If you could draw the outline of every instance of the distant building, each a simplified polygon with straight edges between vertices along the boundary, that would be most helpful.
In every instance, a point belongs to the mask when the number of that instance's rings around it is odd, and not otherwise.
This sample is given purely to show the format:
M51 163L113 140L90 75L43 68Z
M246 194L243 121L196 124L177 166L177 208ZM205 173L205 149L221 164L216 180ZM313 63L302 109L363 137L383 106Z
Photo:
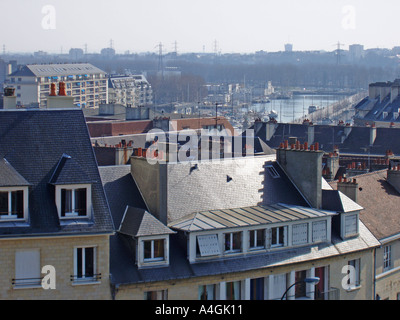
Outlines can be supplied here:
M108 88L109 102L126 106L138 107L139 106L148 106L153 104L153 93L151 85L143 75L117 75L115 76L110 76L108 82Z
M71 48L69 52L69 55L70 59L74 60L78 60L83 58L84 57L84 53L83 49L79 48Z
M284 45L285 49L285 52L292 52L293 50L293 44L286 44Z
M31 104L36 104L41 108L46 108L47 104L47 98L50 92L51 83L62 81L66 84L66 95L74 97L74 103L77 107L86 108L97 108L101 102L108 102L108 82L106 78L106 73L100 69L88 63L74 64L38 64L26 65L11 74L7 76L7 85L16 88L15 93L17 97L17 105L24 106Z
M394 81L370 83L369 88L369 95L361 101L355 106L355 110L354 123L358 125L371 125L388 127L391 126L400 126L400 78Z
M349 52L350 58L353 62L357 60L358 60L363 57L364 53L364 46L359 44L354 44L349 46Z
M101 56L105 58L111 58L115 56L115 49L111 48L103 48L101 51Z

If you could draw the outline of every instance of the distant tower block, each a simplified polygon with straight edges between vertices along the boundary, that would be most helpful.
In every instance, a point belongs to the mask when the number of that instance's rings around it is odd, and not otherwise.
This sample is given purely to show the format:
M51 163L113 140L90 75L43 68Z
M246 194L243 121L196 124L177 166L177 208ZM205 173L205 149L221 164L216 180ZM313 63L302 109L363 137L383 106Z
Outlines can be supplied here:
M292 52L293 50L293 44L288 44L290 43L284 45L285 51L286 52Z

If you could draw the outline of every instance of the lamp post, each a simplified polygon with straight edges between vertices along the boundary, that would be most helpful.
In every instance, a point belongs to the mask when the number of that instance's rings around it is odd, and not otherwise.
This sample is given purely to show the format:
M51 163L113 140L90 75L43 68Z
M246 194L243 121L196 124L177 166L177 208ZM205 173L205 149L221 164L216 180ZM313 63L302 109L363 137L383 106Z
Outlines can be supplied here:
M302 280L298 281L294 283L290 286L288 287L284 293L281 298L281 300L284 300L285 296L286 296L288 291L294 286L297 284L302 283L308 283L313 285L317 285L319 283L320 279L319 277L310 277Z

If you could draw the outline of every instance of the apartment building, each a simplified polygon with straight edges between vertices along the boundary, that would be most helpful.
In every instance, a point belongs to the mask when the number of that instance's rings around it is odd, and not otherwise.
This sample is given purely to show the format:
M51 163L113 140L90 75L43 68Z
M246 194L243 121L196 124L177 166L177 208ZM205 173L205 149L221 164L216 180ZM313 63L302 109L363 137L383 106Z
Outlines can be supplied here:
M11 110L0 110L0 240L1 246L0 299L42 299L59 300L110 299L109 246L110 237L115 230L102 185L82 110L76 109L27 109Z
M229 300L322 299L374 299L374 249L380 245L378 241L358 217L363 208L341 192L330 187L322 177L321 172L323 152L315 145L290 149L287 144L282 144L276 155L257 155L253 157L225 158L217 161L149 163L147 157L150 152L134 153L129 165L101 167L100 172L117 231L111 238L110 251L110 269L113 275L111 286L113 299ZM320 278L317 285L307 282L316 277Z
M77 107L84 108L98 108L100 103L106 103L108 100L108 81L106 77L106 73L100 69L88 63L73 63L69 64L38 64L26 65L11 74L7 76L7 86L11 86L15 88L15 92L18 106L47 108L47 98L50 94L51 84L63 81L66 85L66 95L74 97L74 103Z
M390 167L391 168L353 176L349 181L335 181L330 183L333 188L340 190L356 201L365 208L360 215L361 220L382 244L376 248L375 257L375 271L374 275L375 287L375 293L374 298L377 300L400 300L400 225L397 212L400 204L400 167L392 161Z
M146 106L151 106L153 103L153 94L151 84L147 80L144 75L113 75L108 78L108 93L109 97L108 100L110 103L133 107Z

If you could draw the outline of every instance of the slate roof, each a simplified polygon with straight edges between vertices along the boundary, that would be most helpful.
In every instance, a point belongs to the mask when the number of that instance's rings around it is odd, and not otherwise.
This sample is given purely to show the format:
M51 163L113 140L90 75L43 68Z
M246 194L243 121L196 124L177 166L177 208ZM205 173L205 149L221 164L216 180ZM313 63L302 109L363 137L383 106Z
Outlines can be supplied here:
M0 187L17 186L29 186L30 184L27 180L18 173L6 159L0 159Z
M131 207L128 206L126 210L122 221L118 231L123 234L134 237L157 235L173 234L174 232L162 223L147 211L143 209Z
M77 109L67 109L42 110L23 109L19 110L0 110L0 159L6 158L10 165L31 185L29 189L29 223L22 225L10 222L0 223L0 237L52 235L112 233L114 228L107 201L101 181L90 139L82 111ZM49 182L63 154L67 154L79 164L92 183L92 200L93 210L91 218L80 220L68 220L70 223L61 223L58 216L55 200L54 187Z
M349 131L346 137L345 130L345 126L339 125L335 126L321 125L313 125L314 129L314 142L318 142L320 149L326 152L333 152L333 146L337 146L341 154L368 154L368 149L371 155L385 155L388 148L396 155L400 155L400 139L397 138L400 136L400 128L396 128L376 127L376 137L372 146L370 146L370 141L371 127L366 127L354 126L348 127ZM278 148L281 142L290 138L288 137L296 137L302 143L308 140L308 124L295 124L279 123L274 134L268 142L266 139L266 123L263 123L261 127L254 135L260 139L271 148Z
M400 204L400 194L387 181L387 169L355 176L360 189L358 192L358 203L365 209L360 212L360 219L374 235L374 236L380 240L400 233L400 216L399 212ZM335 189L336 187L337 181L329 182Z
M56 185L79 184L89 184L95 181L91 180L81 165L76 162L70 155L63 154L49 182L50 183Z
M322 206L325 210L329 210L337 212L343 212L343 213L363 210L364 208L355 202L340 191L336 190L322 190Z
M210 210L218 210L281 203L303 206L309 206L304 198L291 182L275 160L275 155L258 155L250 158L242 157L209 162L201 162L197 164L196 169L192 170L193 164L189 162L167 163L168 177L167 195L168 213L168 223L192 213ZM273 176L270 166L274 169L278 176Z

